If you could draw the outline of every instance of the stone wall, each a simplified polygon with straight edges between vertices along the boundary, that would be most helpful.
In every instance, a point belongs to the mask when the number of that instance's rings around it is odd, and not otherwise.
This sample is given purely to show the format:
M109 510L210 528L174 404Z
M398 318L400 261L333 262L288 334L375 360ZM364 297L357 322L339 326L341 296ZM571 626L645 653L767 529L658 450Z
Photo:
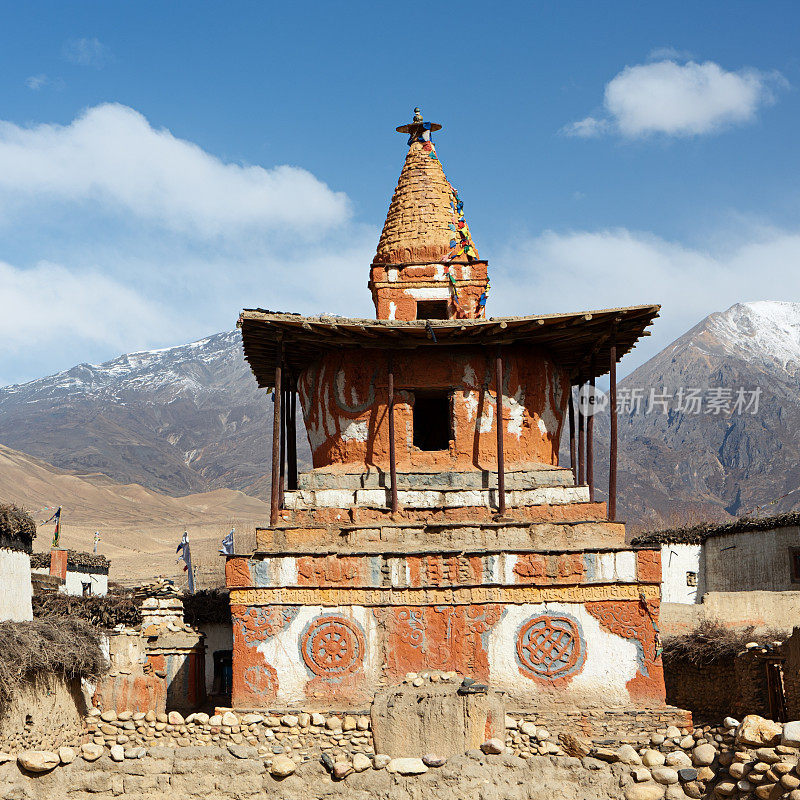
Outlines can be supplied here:
M617 747L591 742L576 732L554 738L550 732L527 719L507 718L506 742L490 739L477 748L445 759L431 753L422 759L333 755L319 759L273 754L261 756L255 747L232 742L188 743L176 746L113 745L109 750L92 743L53 752L21 752L15 757L0 752L0 779L4 800L43 798L50 800L106 800L118 796L148 800L203 797L213 800L228 800L264 796L292 800L345 797L351 800L418 800L435 797L439 800L612 800L696 800L703 797L731 797L744 799L796 800L790 792L799 785L800 723L779 724L749 715L740 722L729 718L719 725L693 728L662 727L637 747L627 744Z
M765 662L764 655L757 650L749 650L734 656L701 667L685 661L670 660L664 671L668 703L686 709L702 718L714 718L727 713L738 715L756 713L766 717L770 715Z
M0 765L0 779L4 800L27 800L34 797L50 800L109 800L116 797L156 800L202 797L211 800L269 797L284 800L319 800L335 798L350 800L417 800L434 797L438 800L552 800L555 796L562 800L606 800L623 797L620 780L609 765L599 764L597 769L583 769L579 758L539 759L535 769L517 756L484 756L481 751L451 759L445 766L410 777L371 768L350 774L345 780L333 780L320 762L310 760L284 779L271 776L267 763L248 750L235 755L227 748L215 747L152 748L142 757L113 761L107 754L91 762L81 757L42 776L23 773L14 760Z

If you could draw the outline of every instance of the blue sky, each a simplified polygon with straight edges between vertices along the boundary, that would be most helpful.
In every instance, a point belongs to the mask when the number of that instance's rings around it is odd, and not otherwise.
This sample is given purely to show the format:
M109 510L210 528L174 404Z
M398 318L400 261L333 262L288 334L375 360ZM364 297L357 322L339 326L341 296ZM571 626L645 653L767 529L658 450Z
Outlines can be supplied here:
M242 306L369 316L368 267L406 148L395 126L408 120L415 105L445 128L435 140L449 178L458 187L480 253L490 261L493 316L652 302L665 304L653 336L623 365L625 373L709 313L743 300L800 300L800 259L798 111L800 6L792 2L423 4L340 2L289 4L229 2L43 3L5 4L0 41L0 291L6 312L0 320L0 384L20 382L85 361L97 362L127 351L176 344L232 327Z

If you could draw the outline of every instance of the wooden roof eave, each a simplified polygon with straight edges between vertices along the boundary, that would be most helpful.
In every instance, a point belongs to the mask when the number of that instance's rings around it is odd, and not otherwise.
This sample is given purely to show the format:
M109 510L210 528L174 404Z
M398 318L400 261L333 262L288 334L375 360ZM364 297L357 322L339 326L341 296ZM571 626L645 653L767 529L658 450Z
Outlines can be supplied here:
M261 387L272 387L279 343L284 342L284 360L289 369L300 371L331 350L344 348L415 349L420 347L491 346L513 342L530 344L548 350L555 361L568 369L574 382L580 373L585 374L594 353L598 378L607 373L610 366L611 328L617 326L617 362L630 351L642 336L651 335L646 329L658 316L660 306L649 305L596 311L476 320L396 321L331 317L314 318L255 309L244 309L239 320L246 357ZM437 337L435 343L430 334L431 328Z

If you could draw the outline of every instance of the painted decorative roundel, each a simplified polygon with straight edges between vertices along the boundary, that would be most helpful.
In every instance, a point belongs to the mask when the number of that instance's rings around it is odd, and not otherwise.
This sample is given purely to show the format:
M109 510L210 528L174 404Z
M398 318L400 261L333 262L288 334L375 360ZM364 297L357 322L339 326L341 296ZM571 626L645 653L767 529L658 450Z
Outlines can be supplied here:
M522 625L517 637L517 655L521 669L531 677L551 682L561 678L569 678L582 669L585 655L581 632L577 622L568 616L558 616L542 615L531 619Z
M323 678L338 678L355 672L363 665L365 650L365 641L362 632L354 622L339 616L324 616L315 620L301 638L301 652L304 662L313 673Z

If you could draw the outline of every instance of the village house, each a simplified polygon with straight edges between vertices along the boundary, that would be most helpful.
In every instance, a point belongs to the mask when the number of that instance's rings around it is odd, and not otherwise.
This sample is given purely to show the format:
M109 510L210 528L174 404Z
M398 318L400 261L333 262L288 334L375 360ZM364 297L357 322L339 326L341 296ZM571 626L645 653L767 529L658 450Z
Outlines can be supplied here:
M31 556L31 571L35 574L49 575L61 580L58 590L69 595L77 596L100 595L107 595L108 587L109 561L106 556L67 549L55 549L44 553L36 553Z
M660 546L662 561L662 601L673 603L701 603L704 594L711 592L739 592L762 591L777 592L800 591L800 513L789 513L768 517L739 519L728 523L702 525L647 533L633 539L636 545Z
M378 318L311 317L248 308L240 316L245 354L260 385L274 392L272 513L269 526L258 530L256 552L227 557L226 574L234 623L232 700L236 708L309 706L363 709L379 688L420 670L448 670L506 691L513 705L538 709L664 707L664 679L659 654L660 546L627 547L623 523L616 521L616 417L612 401L609 506L594 498L592 417L575 410L572 390L610 372L613 398L616 365L659 314L657 305L487 320L488 262L480 257L465 218L461 196L446 178L430 134L441 128L417 115L397 130L409 135L408 151L370 270L369 284ZM298 396L312 452L313 470L298 475L294 431ZM559 445L565 426L570 430L571 466L559 465Z

